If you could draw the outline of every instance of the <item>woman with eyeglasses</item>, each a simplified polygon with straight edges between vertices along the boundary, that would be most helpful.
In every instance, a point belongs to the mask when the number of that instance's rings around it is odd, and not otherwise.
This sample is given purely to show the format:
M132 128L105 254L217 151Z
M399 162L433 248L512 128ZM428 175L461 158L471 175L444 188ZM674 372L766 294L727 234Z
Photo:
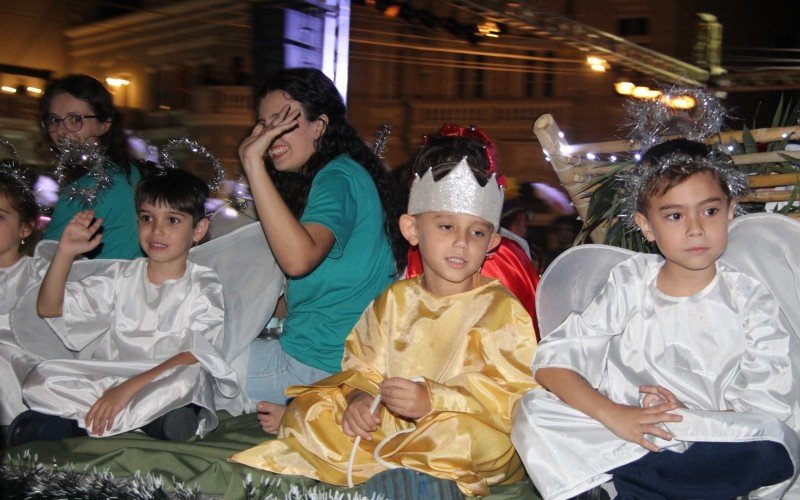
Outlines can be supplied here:
M134 188L145 172L140 164L131 157L123 125L121 113L115 108L111 95L101 82L87 75L70 75L49 83L40 101L40 109L43 130L47 138L56 146L64 139L75 142L95 141L105 147L109 163L106 167L112 182L106 189L99 193L93 207L96 218L103 219L101 228L102 242L98 249L88 256L94 258L116 258L131 259L143 256L138 240L137 217L134 202ZM45 231L44 238L58 240L65 227L76 213L88 208L80 198L70 199L62 193L53 211L52 218ZM70 185L81 188L92 187L95 181L87 172L74 179Z

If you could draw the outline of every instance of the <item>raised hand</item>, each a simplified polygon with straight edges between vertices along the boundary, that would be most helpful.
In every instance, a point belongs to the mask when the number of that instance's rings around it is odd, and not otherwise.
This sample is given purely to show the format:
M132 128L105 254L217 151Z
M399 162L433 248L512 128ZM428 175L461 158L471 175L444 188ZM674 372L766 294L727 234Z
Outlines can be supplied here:
M72 257L91 251L99 245L102 238L102 234L98 232L102 224L103 218L94 220L94 212L91 210L86 210L77 213L68 224L63 231L58 247L58 251Z
M301 113L300 109L292 109L289 105L285 105L281 110L273 119L266 123L262 122L257 123L250 135L243 140L239 147L238 152L245 174L249 175L252 168L263 168L263 160L268 148L276 138L297 126Z
M380 384L381 401L389 409L393 412L405 418L416 419L420 418L428 414L431 410L430 396L425 384L399 377L393 377L385 380Z
M101 436L112 427L116 417L128 404L138 391L136 384L129 379L117 386L107 389L104 393L94 404L87 413L85 419L86 428L91 430L92 434Z
M618 404L614 404L611 410L606 413L601 420L604 425L622 439L638 444L650 451L658 452L659 448L644 436L649 434L667 440L671 440L673 435L657 425L666 422L678 422L682 420L681 416L667 412L677 409L676 403L662 403L648 407L640 407Z
M352 437L358 436L367 441L371 441L372 437L371 433L377 430L380 421L380 417L370 412L371 405L373 404L374 398L371 394L358 390L356 394L352 395L349 399L349 403L344 413L342 423L342 427L345 434Z
M687 408L684 404L678 400L672 392L660 385L644 385L639 388L640 394L645 394L644 398L642 399L641 406L645 408L659 404L668 403L675 404L677 408Z

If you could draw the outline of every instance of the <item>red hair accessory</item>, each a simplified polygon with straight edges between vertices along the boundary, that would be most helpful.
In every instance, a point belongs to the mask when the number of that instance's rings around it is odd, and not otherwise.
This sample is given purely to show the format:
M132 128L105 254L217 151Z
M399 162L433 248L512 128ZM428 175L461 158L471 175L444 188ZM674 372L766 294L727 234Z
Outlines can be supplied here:
M433 134L427 134L423 137L422 144L425 144L431 140L439 137L460 136L471 138L483 143L488 165L487 172L489 174L495 173L497 169L496 152L494 144L487 134L482 130L475 126L464 127L459 125L447 123L440 130ZM499 174L497 178L499 184L504 188L506 184L505 177Z

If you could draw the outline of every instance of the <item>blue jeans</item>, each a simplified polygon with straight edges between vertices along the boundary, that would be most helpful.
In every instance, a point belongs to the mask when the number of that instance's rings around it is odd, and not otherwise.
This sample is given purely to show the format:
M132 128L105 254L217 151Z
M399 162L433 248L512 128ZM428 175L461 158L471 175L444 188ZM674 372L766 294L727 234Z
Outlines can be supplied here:
M785 448L778 443L767 441L726 443L696 442L684 453L677 453L667 450L656 453L651 452L638 460L610 471L613 476L613 482L618 494L617 500L654 500L694 498L727 500L742 495L763 486L775 484L791 477L793 472L793 464Z
M328 372L306 365L293 358L282 349L278 339L257 339L251 343L249 357L246 388L249 397L256 401L267 401L278 404L287 404L285 393L286 388L293 385L307 385L332 375Z

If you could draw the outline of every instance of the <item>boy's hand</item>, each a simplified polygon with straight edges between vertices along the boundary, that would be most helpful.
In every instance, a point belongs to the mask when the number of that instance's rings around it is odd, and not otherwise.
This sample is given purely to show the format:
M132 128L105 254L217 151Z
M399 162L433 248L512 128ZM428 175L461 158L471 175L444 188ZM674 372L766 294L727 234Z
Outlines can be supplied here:
M371 432L376 431L380 422L380 417L371 413L370 409L375 397L361 390L357 390L357 393L350 397L348 405L344 413L342 425L344 433L349 436L354 437L358 436L367 441L371 441L372 437Z
M639 388L640 394L645 394L644 398L642 399L641 406L645 408L660 404L667 403L674 404L678 408L687 408L684 404L678 400L672 392L660 385L644 385Z
M101 242L102 236L98 231L102 223L102 219L96 219L93 224L94 213L91 209L77 213L68 224L65 228L59 241L58 250L73 258L78 255L89 252L98 246Z
M293 129L297 126L301 113L301 109L292 109L287 104L272 120L267 123L260 122L256 124L250 135L245 138L239 147L238 152L245 174L249 174L250 168L263 168L263 159L269 147L276 138Z
M138 391L137 386L132 378L116 386L107 389L104 393L94 404L87 413L85 419L86 426L95 435L102 436L105 431L110 430L117 415L123 410Z
M678 408L674 403L664 403L646 408L624 405L615 403L612 409L602 418L601 423L619 437L623 439L640 445L650 451L658 452L659 448L644 436L648 434L659 437L665 440L672 440L671 434L657 425L666 422L677 422L682 420L681 416L667 412Z
M388 408L395 413L405 418L416 419L420 418L428 414L431 410L430 396L425 384L399 377L393 377L385 380L380 384L381 401Z

